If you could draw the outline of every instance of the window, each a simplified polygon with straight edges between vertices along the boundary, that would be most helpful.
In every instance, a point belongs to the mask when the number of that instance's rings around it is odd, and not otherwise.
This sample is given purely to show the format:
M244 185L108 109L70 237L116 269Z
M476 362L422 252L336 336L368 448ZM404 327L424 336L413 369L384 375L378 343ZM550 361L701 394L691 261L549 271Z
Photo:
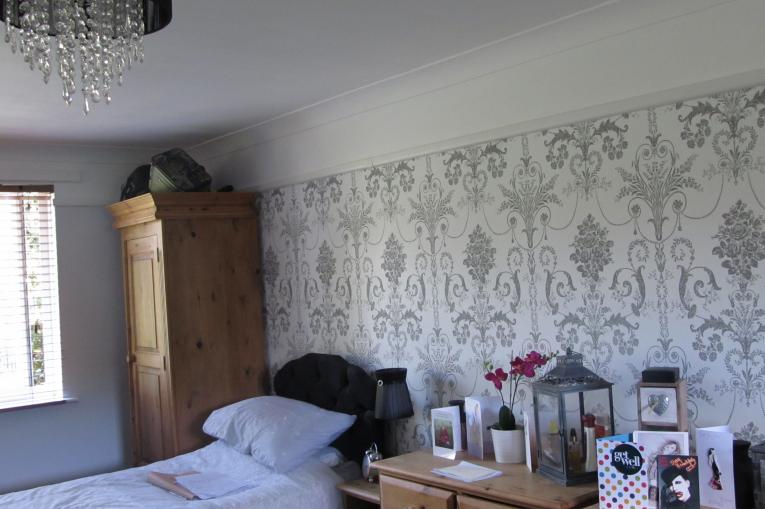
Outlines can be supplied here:
M63 400L61 365L55 220L53 201L53 188L49 186L0 186L0 409Z

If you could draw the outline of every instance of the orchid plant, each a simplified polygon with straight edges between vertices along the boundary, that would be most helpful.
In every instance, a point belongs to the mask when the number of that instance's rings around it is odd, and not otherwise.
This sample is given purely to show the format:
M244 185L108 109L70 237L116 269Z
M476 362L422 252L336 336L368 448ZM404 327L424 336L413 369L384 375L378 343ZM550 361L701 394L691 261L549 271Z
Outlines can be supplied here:
M536 370L542 367L555 356L555 354L543 355L536 351L531 351L523 358L517 356L511 361L509 374L500 367L494 369L493 364L486 362L485 367L486 371L484 378L494 384L502 399L502 405L499 411L499 420L492 427L498 430L516 430L516 424L512 409L514 405L521 378L533 378L536 374ZM503 385L510 378L510 391L509 405L507 404L502 391Z

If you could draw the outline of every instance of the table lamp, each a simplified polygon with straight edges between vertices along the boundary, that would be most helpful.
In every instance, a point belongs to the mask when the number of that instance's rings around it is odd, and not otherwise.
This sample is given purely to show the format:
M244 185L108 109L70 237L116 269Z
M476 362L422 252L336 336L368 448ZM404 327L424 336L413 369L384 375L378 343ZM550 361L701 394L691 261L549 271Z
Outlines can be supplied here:
M411 400L406 381L407 368L385 368L374 371L377 381L377 386L375 406L375 418L381 420L393 420L406 417L410 417L414 414Z

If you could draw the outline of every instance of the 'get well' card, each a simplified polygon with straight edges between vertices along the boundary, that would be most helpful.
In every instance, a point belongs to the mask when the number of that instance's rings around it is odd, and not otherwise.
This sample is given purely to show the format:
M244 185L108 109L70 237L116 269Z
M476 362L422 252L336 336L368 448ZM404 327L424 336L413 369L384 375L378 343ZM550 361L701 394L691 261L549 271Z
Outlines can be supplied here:
M649 494L649 487L646 461L643 448L634 442L624 442L616 437L608 437L597 440L599 503L600 509L644 509L648 506Z

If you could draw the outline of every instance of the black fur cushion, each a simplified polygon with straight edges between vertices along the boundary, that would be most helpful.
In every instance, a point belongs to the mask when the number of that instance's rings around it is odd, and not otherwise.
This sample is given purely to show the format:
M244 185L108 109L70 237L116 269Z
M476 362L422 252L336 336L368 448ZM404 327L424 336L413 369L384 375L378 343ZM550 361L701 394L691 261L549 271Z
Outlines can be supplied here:
M374 440L380 446L380 435L379 424L374 418L376 383L363 369L346 361L340 356L327 354L309 353L300 358L289 361L274 376L274 390L277 395L307 402L328 410L356 415L357 419L352 426L332 444L349 459L361 462L364 452Z

